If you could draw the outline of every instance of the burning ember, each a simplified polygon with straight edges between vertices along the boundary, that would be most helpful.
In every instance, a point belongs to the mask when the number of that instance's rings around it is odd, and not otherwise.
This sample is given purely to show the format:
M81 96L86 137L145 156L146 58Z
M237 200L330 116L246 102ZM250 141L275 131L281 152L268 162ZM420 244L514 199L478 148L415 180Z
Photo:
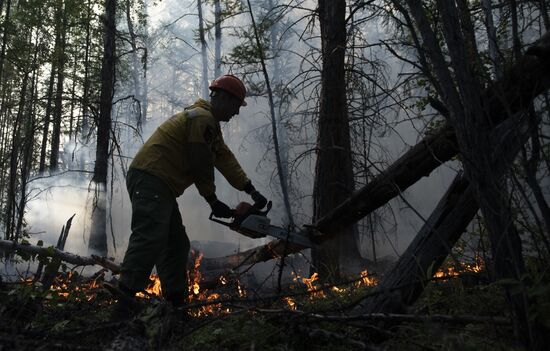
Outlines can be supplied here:
M68 273L63 273L59 274L54 278L49 292L46 296L46 300L57 301L60 299L78 301L91 301L95 299L98 292L101 288L97 281L104 276L99 274L91 279L82 277L82 276L70 270ZM31 285L35 284L35 277L28 277L30 278L21 279L21 283L25 285Z
M483 261L480 257L476 257L475 262L471 263L461 262L462 261L457 262L455 266L442 267L432 276L435 278L442 278L442 279L460 276L462 273L467 272L474 273L478 273L484 270L485 266Z
M188 298L190 302L206 302L213 301L220 298L222 296L217 293L211 293L206 289L201 288L200 284L203 277L200 268L201 261L203 257L203 253L196 253L192 251L194 258L193 268L189 271L188 278L189 293ZM162 296L161 286L159 277L155 274L150 275L151 284L145 289L145 293L138 293L137 296L143 298L149 298L153 296ZM196 317L221 312L230 312L226 310L222 311L222 307L221 304L214 304L210 305L202 306L195 310L190 312L191 315ZM238 296L242 297L246 296L246 292L237 280L236 285ZM218 279L222 285L227 285L227 279L222 276Z
M302 277L296 274L292 281L299 282L305 285L309 293L309 299L312 300L319 298L325 298L326 296L325 292L318 285L318 281L319 277L317 272L314 272L310 278ZM367 268L360 273L359 279L352 285L357 288L363 286L374 286L378 284L377 280L369 275ZM345 286L343 287L333 286L329 288L333 293L341 295L342 294L349 292L350 288ZM283 300L286 304L291 310L297 310L297 304L295 300L290 297L283 297Z
M370 277L367 268L360 273L360 280L358 280L355 284L356 287L365 286L374 286L378 284L378 282L374 277Z
M326 297L323 291L316 291L318 288L315 283L318 279L318 272L314 272L310 278L301 277L299 276L295 276L292 281L297 281L301 280L301 281L307 288L307 292L311 292L310 297L310 299Z
M297 308L297 306L295 300L289 297L283 297L283 301L288 305L291 310L296 310Z
M78 275L70 271L66 276L60 275L55 277L51 290L59 296L66 298L74 298L75 301L92 301L96 296L96 290L100 287L97 283L97 278L90 281L78 281Z
M149 299L153 296L159 297L162 296L161 284L160 279L157 274L151 274L150 278L150 283L145 290L145 293L140 292L136 294L137 297Z

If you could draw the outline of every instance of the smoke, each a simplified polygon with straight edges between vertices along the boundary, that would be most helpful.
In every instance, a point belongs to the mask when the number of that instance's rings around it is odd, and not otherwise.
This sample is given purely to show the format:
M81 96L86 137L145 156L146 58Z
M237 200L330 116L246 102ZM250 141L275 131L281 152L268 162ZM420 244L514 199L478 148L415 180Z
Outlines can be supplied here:
M126 108L123 103L118 103L113 111L118 148L113 151L113 166L107 186L109 196L107 225L109 256L121 261L127 246L130 233L131 204L125 186L125 173L131 160L142 144L162 122L194 101L200 94L200 58L189 44L194 44L196 16L185 16L174 22L181 14L196 12L191 2L167 1L149 7L152 36L157 36L157 46L150 51L148 108L148 119L140 136L130 127L135 109ZM93 190L90 186L90 174L70 172L46 178L38 179L32 182L32 201L28 203L27 221L33 242L43 240L46 245L54 245L66 220L76 213L65 249L78 254L86 254L93 195ZM265 132L269 123L267 99L260 97L247 99L248 105L227 124L222 125L225 140L258 190L275 203L269 216L274 224L283 224L284 213L278 191L274 163L269 162L269 133ZM380 233L378 255L397 255L405 249L423 223L422 217L427 218L452 178L454 171L451 165L439 169L410 188L403 195L414 211L400 198L390 203L396 225L388 234ZM192 185L178 201L189 239L196 242L219 242L222 248L226 243L228 253L238 250L245 250L265 243L271 239L250 239L208 220L210 208ZM311 213L311 191L314 173L314 162L311 158L293 168L298 182L294 184L298 191L294 206L299 224L309 224ZM386 150L384 155L373 155L387 160L388 165L417 141L419 125L394 123L394 132L377 140ZM94 148L65 140L65 169L93 169ZM252 201L247 195L232 188L223 177L216 174L217 196L232 207L243 201ZM315 140L315 130L305 121L289 121L298 124L303 123L301 134L307 139L300 145L290 145L291 158L304 152ZM290 115L297 114L304 105L302 100L311 95L302 92L291 104ZM292 58L286 56L285 74L292 76L299 68L301 62L292 62ZM375 42L386 35L380 31L381 26L374 24L368 41ZM222 51L225 55L237 39L229 35L224 35ZM390 69L396 77L402 68L398 62L384 57ZM307 44L296 42L291 44L294 50L306 52ZM369 245L362 246L363 256L370 257ZM130 91L118 90L117 97L132 95ZM248 17L230 20L235 24ZM396 121L404 116L396 115Z
M34 194L33 199L29 201L26 215L28 231L31 235L31 243L35 243L41 240L45 246L55 246L57 242L62 229L66 224L69 218L74 215L65 248L66 251L83 254L87 239L84 234L89 232L88 197L88 181L77 175L64 174L63 176L53 176L32 182L32 188L30 194Z

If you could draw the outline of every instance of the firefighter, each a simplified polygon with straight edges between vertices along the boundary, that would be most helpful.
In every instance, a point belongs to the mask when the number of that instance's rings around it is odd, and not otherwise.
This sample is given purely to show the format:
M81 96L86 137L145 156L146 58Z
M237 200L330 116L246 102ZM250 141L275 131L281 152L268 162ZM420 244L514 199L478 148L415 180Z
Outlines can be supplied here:
M146 287L152 268L156 266L164 297L177 308L184 305L188 296L187 265L190 243L183 224L176 200L193 183L209 205L215 217L232 218L233 210L216 196L214 180L214 167L218 169L233 187L250 195L257 208L264 208L268 200L256 190L223 139L219 122L226 122L239 113L240 106L246 106L245 97L246 89L242 81L232 75L222 75L210 84L210 101L201 99L161 124L136 154L127 174L126 182L132 205L131 235L121 268L118 292L126 295L119 299L113 310L112 319L119 320L130 318L135 310L132 304L136 293Z

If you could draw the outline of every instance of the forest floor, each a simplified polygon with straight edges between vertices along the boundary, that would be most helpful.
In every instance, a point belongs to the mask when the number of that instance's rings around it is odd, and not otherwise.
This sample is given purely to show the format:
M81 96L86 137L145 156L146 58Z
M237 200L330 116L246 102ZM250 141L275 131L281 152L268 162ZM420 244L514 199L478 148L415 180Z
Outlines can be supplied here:
M109 317L115 300L100 284L98 277L86 278L75 273L60 273L51 288L46 290L39 284L29 280L12 283L0 283L0 350L362 350L521 350L514 335L512 325L508 323L509 312L501 288L469 275L441 279L429 283L421 298L409 311L413 320L403 321L398 319L383 322L366 318L350 318L340 313L374 289L370 284L360 284L361 279L335 287L323 288L312 283L286 287L287 295L267 294L260 296L232 283L205 293L193 301L186 313L172 311L171 306L155 296L142 298L144 310L130 322L110 322ZM482 316L500 319L501 323L460 320L457 316ZM446 321L428 321L431 316L444 315L451 317Z

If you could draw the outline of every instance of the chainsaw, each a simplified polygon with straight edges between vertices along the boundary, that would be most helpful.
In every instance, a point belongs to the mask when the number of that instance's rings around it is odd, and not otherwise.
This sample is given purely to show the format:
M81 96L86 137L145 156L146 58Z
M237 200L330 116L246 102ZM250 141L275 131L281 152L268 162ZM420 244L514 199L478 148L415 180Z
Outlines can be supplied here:
M298 232L292 231L276 226L270 224L270 220L267 215L273 205L269 200L265 211L261 211L248 202L240 202L234 210L233 220L229 222L224 221L214 217L212 213L208 219L225 226L248 237L256 239L270 236L294 244L309 248L315 247L314 243L310 240L305 232Z

